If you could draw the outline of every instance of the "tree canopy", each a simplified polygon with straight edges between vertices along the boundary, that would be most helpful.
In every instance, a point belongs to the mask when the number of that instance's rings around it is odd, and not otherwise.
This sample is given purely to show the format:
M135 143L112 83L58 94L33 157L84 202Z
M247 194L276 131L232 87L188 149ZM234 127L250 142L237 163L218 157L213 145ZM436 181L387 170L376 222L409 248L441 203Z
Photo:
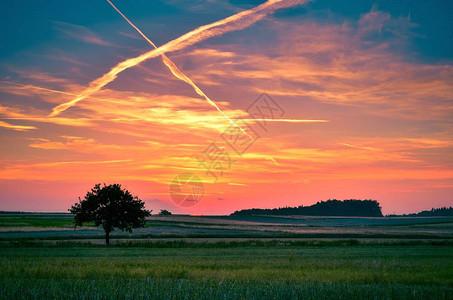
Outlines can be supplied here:
M376 200L346 200L342 201L336 200L329 200L327 201L322 201L310 206L285 207L270 209L259 209L255 208L236 211L230 215L236 216L259 215L298 215L321 216L350 216L373 217L382 217L381 208Z
M453 216L453 207L442 207L440 208L433 208L430 210L426 210L416 213L405 214L401 214L399 215L395 214L387 215L390 217L432 217L449 216Z
M144 227L145 223L145 218L152 213L144 208L145 203L137 197L132 195L128 190L122 188L120 184L116 184L106 185L96 184L85 196L83 200L79 198L79 202L73 205L69 210L74 216L75 226L83 226L84 223L92 222L97 226L102 226L106 234L106 244L109 244L109 236L110 232L117 228L123 231L132 232L134 228Z
M169 211L165 209L162 209L159 214L159 215L166 216L171 215L173 214Z

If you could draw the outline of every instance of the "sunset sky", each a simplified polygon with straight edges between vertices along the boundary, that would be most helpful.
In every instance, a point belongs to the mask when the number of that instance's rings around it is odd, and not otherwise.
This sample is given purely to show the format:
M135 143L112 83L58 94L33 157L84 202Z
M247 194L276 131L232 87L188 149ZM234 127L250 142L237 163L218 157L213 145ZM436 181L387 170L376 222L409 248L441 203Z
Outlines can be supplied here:
M41 211L65 211L96 183L119 183L146 202L146 207L156 212L164 208L176 213L203 214L227 214L239 209L307 205L329 199L374 199L380 202L384 214L414 212L453 204L453 1L400 1L388 0L332 1L276 0L267 1L203 0L112 0L113 4L147 37L148 41L105 0L87 1L1 1L0 88L0 210ZM180 173L196 174L203 181L204 195L196 205L180 208L169 195L169 184ZM222 137L229 126L233 126L229 118L244 129L247 123L259 137L239 156ZM197 160L213 144L233 160L215 182ZM265 92L282 110L263 119L280 119L266 122L265 130L247 109Z

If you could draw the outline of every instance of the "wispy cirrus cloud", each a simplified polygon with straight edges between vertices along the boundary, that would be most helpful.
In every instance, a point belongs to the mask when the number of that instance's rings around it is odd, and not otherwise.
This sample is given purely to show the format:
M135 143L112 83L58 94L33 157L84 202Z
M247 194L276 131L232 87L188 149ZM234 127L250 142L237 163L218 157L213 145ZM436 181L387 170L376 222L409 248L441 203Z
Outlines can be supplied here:
M35 126L17 125L11 124L0 120L0 127L1 127L18 131L26 131L36 129L36 127Z
M86 43L98 45L103 46L113 46L113 44L102 39L90 29L84 26L58 21L53 21L55 29L61 32L66 36Z
M107 84L59 116L48 117L51 108L78 97L91 79L106 73L113 63L109 58L86 66L77 54L66 51L56 58L69 67L78 67L84 76L55 72L35 66L10 67L11 76L2 78L0 113L2 137L8 142L1 144L6 158L0 161L0 183L7 187L12 181L45 184L78 185L83 192L94 182L124 182L150 199L158 197L168 201L168 184L177 173L192 172L205 179L206 197L194 211L202 213L228 213L245 205L267 207L304 204L333 197L377 198L384 207L412 207L414 202L432 205L427 198L445 199L451 189L453 153L451 122L452 66L448 61L434 63L417 59L407 49L415 24L406 16L396 16L375 7L353 19L340 16L325 20L303 14L299 17L287 17L287 10L272 18L258 12L253 27L213 40L205 39L203 43L188 41L191 46L171 53L171 61L204 92L215 100L220 109L233 119L244 119L253 126L257 120L250 119L247 108L260 93L267 92L287 111L282 120L270 121L267 130L243 156L233 156L234 164L215 184L208 183L209 177L195 158L213 142L234 154L219 136L229 124L190 87L173 76L159 60L147 60L131 67L115 80L118 73L104 76ZM115 32L120 42L108 50L115 55L114 60L135 56L145 48L122 48L123 34ZM112 44L115 39L99 30L90 33L79 27L66 29L76 31L76 39L83 41L82 35L108 36ZM55 200L55 206L66 208L77 193L71 191L63 202ZM104 57L105 47L91 47L87 56ZM96 44L96 40L87 39L85 43ZM243 24L225 25L240 28Z
M199 27L157 48L134 58L127 59L119 63L108 72L99 78L91 82L88 88L87 88L71 101L61 104L54 108L49 116L55 116L72 106L102 89L103 87L117 78L118 74L145 61L163 54L167 52L181 50L189 46L200 42L214 36L218 36L231 31L240 30L252 25L271 13L278 9L288 7L307 2L307 0L293 0L289 1L275 0L270 0L254 8L241 12L229 17L204 26Z
M224 83L238 85L242 88L256 92L264 90L273 95L296 97L305 97L316 101L338 105L346 105L359 106L371 113L423 120L448 120L452 113L453 67L449 64L430 64L408 59L395 51L392 45L401 41L397 33L377 41L368 40L369 33L379 35L385 31L394 33L398 28L412 25L399 26L396 24L412 24L406 19L392 19L389 14L373 9L370 13L364 14L356 24L320 24L312 20L297 22L274 22L272 28L281 34L267 55L250 49L242 45L229 45L214 52L207 51L201 56L190 53L179 55L178 62L190 61L192 66L191 75L213 86L220 86ZM216 53L227 53L223 57ZM198 68L202 64L204 68Z

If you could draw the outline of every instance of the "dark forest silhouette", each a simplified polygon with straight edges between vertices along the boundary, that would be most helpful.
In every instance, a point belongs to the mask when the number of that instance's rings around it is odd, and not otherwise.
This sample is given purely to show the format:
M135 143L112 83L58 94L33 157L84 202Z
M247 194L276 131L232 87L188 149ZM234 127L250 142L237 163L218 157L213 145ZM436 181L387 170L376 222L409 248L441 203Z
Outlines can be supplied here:
M234 216L266 215L296 215L319 216L346 216L369 217L383 217L379 203L375 200L356 200L352 199L343 201L335 200L322 201L310 206L285 207L270 209L259 209L255 208L236 211L230 215Z
M398 215L394 214L390 215L388 215L388 217L392 217L396 216L401 217L432 217L449 216L453 216L453 207L442 207L440 208L432 208L431 210L427 210L416 213Z

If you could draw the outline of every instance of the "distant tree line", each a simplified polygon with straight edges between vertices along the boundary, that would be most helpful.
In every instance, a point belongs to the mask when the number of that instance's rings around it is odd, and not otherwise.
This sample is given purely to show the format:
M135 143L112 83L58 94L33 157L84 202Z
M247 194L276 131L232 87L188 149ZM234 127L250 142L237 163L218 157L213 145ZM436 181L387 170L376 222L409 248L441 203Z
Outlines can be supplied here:
M375 200L358 200L352 199L343 201L335 200L322 201L310 206L287 207L283 207L271 209L259 209L255 208L236 211L230 215L234 216L266 215L296 215L319 216L346 216L369 217L383 217L379 203Z
M159 213L159 215L163 216L167 216L172 215L172 213L165 209L162 209Z
M407 214L399 215L394 214L390 215L386 215L389 217L399 217L403 216L408 217L427 217L446 216L453 216L453 207L442 207L440 208L433 208L430 210L420 211L422 212L416 213Z

